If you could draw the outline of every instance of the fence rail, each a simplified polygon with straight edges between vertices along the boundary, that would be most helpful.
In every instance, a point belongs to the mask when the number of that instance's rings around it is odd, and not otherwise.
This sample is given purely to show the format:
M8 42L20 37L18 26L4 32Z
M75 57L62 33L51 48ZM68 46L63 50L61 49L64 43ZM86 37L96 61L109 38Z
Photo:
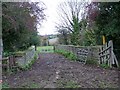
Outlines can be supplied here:
M32 61L35 55L35 49L33 46L32 48L26 51L21 55L12 55L8 57L2 59L2 64L3 62L2 67L5 68L6 66L7 70L8 72L10 68L11 69L13 67L22 67L26 66L30 61L31 63L31 59Z
M99 56L100 60L99 58L99 64L106 64L111 67L113 66L111 65L117 65L115 66L119 67L119 65L116 57L113 51L113 43L111 39L110 41L102 46L101 47L99 50Z
M113 43L114 42L110 41L109 42L101 46L81 46L67 45L57 45L53 48L56 50L62 50L66 51L71 52L77 56L78 60L85 63L87 59L88 60L91 59L98 60L99 64L106 64L111 67L114 65L117 65L115 66L119 67L118 61L113 51Z

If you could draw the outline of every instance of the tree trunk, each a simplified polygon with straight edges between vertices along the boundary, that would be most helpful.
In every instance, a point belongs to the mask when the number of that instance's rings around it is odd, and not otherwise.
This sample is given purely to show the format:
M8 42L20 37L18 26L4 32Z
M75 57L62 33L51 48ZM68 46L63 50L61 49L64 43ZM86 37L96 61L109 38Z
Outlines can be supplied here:
M2 53L3 47L2 42L2 38L0 38L0 60L2 60Z
M37 51L37 45L35 45L35 51Z
M2 53L3 49L2 36L2 3L0 1L0 67L2 67ZM0 81L2 81L2 68L0 68ZM2 89L1 86L0 89Z
M0 31L0 67L2 66L2 53L3 49L2 40L2 36ZM0 80L2 80L2 68L0 68L0 75Z
M2 59L2 53L3 49L2 38L2 3L0 1L0 14L1 12L0 17L0 62Z

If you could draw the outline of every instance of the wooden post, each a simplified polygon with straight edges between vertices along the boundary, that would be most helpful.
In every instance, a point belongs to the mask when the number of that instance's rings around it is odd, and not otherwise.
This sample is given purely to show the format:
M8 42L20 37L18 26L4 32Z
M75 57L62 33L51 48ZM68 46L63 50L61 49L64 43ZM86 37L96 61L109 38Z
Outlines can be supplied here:
M112 62L111 60L112 64L115 64L114 60L114 56L112 52L113 52L113 44L112 40L110 41L111 45L111 56L112 60L111 58Z
M101 60L101 64L103 64L104 58L102 55ZM102 50L103 52L103 45L101 48L101 52ZM102 52L101 55L105 54Z
M55 44L53 47L53 51L55 52L56 46Z
M105 61L104 63L106 64L107 60L108 56L107 58L108 55L106 55L105 58L104 62ZM108 47L107 42L105 45L105 49L109 48ZM107 54L108 49L107 51L106 49L105 54Z
M92 48L93 47L88 46L90 47L87 47L87 51L86 54L87 56L85 62L85 64L87 60L89 60L93 59L92 56L92 50L91 52ZM88 52L88 53L87 54L87 52Z
M24 55L24 66L26 65L26 61L27 57L26 59L26 53L28 52L25 52Z
M111 39L109 42L109 46L111 47L110 50L110 69L112 67L113 61L113 59L114 61L112 52L113 50L113 45Z
M3 49L2 36L2 1L0 1L0 67L2 67L2 55ZM2 80L2 68L0 68L0 80ZM2 89L1 85L0 84L0 89Z
M119 65L116 57L114 53L115 52L112 52L113 54L114 59L116 63L117 67L119 67Z
M99 56L99 64L101 64L101 52L100 54L101 50L100 51L101 46L99 49L99 54L98 52Z
M103 45L106 43L104 34L102 37L103 41Z
M1 69L2 65L2 53L3 49L2 38L1 31L0 33L0 81L2 78L2 67Z

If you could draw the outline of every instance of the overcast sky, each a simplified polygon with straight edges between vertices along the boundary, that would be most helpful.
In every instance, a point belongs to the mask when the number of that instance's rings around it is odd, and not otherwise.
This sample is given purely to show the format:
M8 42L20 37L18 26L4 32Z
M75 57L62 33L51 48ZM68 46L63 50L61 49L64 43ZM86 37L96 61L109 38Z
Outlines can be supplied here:
M56 32L55 27L55 23L58 19L57 20L58 15L57 17L57 11L56 13L57 9L59 3L65 1L63 0L40 0L44 2L47 8L45 12L47 16L46 18L47 20L43 22L41 28L38 29L38 32L42 35L51 34L55 34Z
M42 25L38 30L39 34L41 35L56 34L57 32L55 28L56 23L55 25L56 21L58 24L59 20L58 22L59 18L59 17L57 13L58 5L62 2L67 1L69 0L42 0L40 1L44 2L45 6L46 4L47 10L46 8L45 13L47 17L46 18L47 20L42 23ZM77 0L81 2L84 1L92 1L90 0Z

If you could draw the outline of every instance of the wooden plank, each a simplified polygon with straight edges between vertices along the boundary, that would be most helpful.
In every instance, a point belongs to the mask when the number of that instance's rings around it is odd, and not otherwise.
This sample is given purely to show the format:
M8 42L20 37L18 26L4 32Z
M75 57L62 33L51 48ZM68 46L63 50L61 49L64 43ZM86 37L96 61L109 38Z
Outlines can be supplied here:
M110 55L110 53L106 53L102 55L99 55L99 57L106 57L104 56Z
M6 61L6 64L2 64L3 69L5 67L7 67L7 72L9 72L9 67L10 69L9 64L9 57L4 57L3 59L2 57L2 62L5 61Z
M110 52L111 46L110 42L105 44L100 48L100 52L98 53L99 55L100 60L101 64L103 63L107 63L109 66L111 63L111 59L110 61L111 57L110 59L111 53Z
M112 43L113 42L109 41L108 46L111 46L110 51L110 69L112 67L112 63L113 57L112 53L113 49Z
M103 61L101 61L103 65L104 58L102 56L102 60ZM101 50L102 52L103 50L103 46L102 45ZM103 56L103 51L102 53Z
M100 54L105 52L111 48L111 46L108 47L100 52L98 53Z
M101 57L99 57L99 64L101 64ZM100 46L99 51L100 52L101 52L100 48L101 48ZM102 55L100 54L98 53L98 55Z
M3 57L2 60L6 60L10 58L8 57Z
M117 67L119 67L119 65L116 57L114 53L115 52L112 52L113 54L114 59L116 63Z
M104 63L106 64L108 59L107 58L108 55L105 55ZM103 53L106 54L110 54L106 52L109 50L107 50ZM106 49L108 47L106 42L105 47Z

